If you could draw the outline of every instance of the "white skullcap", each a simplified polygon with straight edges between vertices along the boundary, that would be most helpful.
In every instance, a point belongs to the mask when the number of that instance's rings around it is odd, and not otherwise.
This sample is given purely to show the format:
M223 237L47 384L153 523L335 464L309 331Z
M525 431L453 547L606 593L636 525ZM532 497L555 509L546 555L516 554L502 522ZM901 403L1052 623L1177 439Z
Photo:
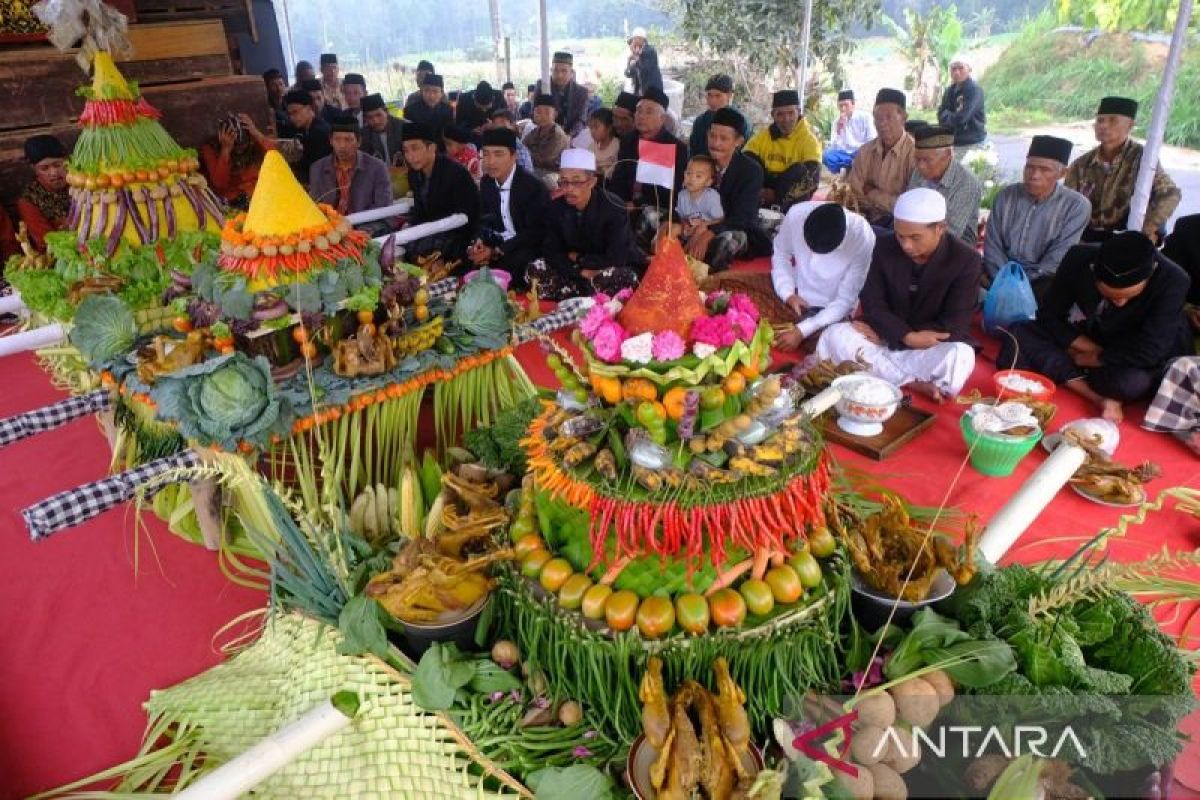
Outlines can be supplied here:
M894 219L908 222L928 224L946 221L947 210L945 198L935 190L927 188L917 188L901 194L897 200L893 212Z
M647 34L645 28L639 26L634 28L632 32L630 33L628 41L636 38L647 39Z
M595 156L590 150L575 148L562 151L560 159L560 169L577 169L592 172L596 172L596 165Z
M965 53L956 53L948 63L951 65L956 64L961 64L969 68L972 66L971 61Z

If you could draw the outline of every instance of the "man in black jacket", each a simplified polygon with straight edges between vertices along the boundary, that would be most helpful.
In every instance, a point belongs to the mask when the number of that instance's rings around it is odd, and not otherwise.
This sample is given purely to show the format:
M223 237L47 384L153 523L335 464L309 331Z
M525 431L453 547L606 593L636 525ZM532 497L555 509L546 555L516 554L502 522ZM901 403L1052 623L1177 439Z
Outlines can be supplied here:
M761 165L741 152L746 122L741 113L729 106L714 111L707 136L709 154L716 162L719 177L716 183L725 216L721 223L704 232L694 244L690 240L688 249L693 256L708 263L712 272L719 272L727 268L734 257L753 258L771 254L771 243L759 220L759 196L763 187L764 175Z
M418 256L440 251L446 260L464 259L468 245L475 239L479 215L479 196L478 189L466 168L438 152L434 132L422 122L410 122L404 126L403 137L404 155L409 167L409 181L414 197L414 207L409 216L409 224L429 223L460 213L467 215L467 224L454 230L430 235L406 245L407 254Z
M455 120L456 124L471 131L475 139L475 143L479 143L479 137L489 122L491 112L505 106L503 97L493 89L487 81L480 81L474 90L466 92L460 96L455 112Z
M322 158L331 154L330 136L331 130L329 123L320 117L309 92L302 90L288 92L284 99L284 107L289 120L289 125L285 131L281 132L281 139L294 139L298 145L297 149L281 148L289 156L293 171L298 181L307 187L311 165Z
M543 182L517 166L517 141L515 132L506 128L491 128L482 133L481 163L485 175L480 183L481 213L480 236L467 251L468 259L477 266L494 265L507 271L513 276L517 289L522 287L527 266L540 256L544 239L549 196Z
M598 187L594 154L587 150L569 149L562 153L559 184L564 194L550 203L544 248L544 261L535 262L526 273L530 281L537 280L540 298L557 300L601 292L611 295L635 285L646 260L634 245L628 217L620 199Z
M443 76L430 73L424 76L419 99L415 102L409 102L404 108L404 116L407 121L422 123L430 129L439 145L439 150L444 151L442 140L444 129L454 123L454 113L445 97Z
M589 91L574 80L573 55L568 52L560 51L553 54L551 73L551 87L548 93L554 97L558 123L569 136L574 137L586 126ZM542 94L540 80L538 86L538 93Z
M396 166L403 163L402 133L405 122L393 116L389 113L385 102L380 94L371 94L362 99L363 124L361 150L374 156L390 166Z
M954 147L968 147L983 142L987 136L984 92L971 76L971 67L964 57L958 55L951 61L950 68L952 83L944 92L938 111L938 123L954 130Z
M627 208L632 212L640 209L645 212L639 220L643 235L648 231L651 236L668 217L671 195L670 188L649 184L637 184L637 165L640 155L639 141L645 140L662 144L672 144L675 148L674 181L674 194L679 195L688 159L687 146L664 128L669 100L661 90L652 88L638 101L635 116L635 131L621 139L617 164L606 187L627 203Z
M625 73L632 81L634 95L643 96L651 87L662 91L664 84L655 48L648 44L645 28L637 27L632 32L628 40L630 52Z
M1194 347L1183 311L1190 279L1182 269L1157 252L1151 240L1140 231L1125 231L1100 244L1080 244L1067 251L1035 321L1017 324L1003 343L997 364L1035 370L1095 404L1104 418L1117 423L1123 420L1123 404L1152 395L1173 357L1191 354Z
M427 60L422 60L417 64L414 74L414 80L417 88L406 97L405 106L421 101L421 87L423 86L425 75L437 73L433 64Z

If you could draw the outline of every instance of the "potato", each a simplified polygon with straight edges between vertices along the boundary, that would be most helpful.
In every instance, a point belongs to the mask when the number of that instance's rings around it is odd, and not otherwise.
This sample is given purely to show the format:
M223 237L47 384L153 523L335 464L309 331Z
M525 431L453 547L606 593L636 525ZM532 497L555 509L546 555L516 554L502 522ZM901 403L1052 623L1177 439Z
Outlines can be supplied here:
M898 773L902 775L915 767L921 760L920 747L909 737L900 737L901 747L897 747L894 741L890 744L887 756L881 762L891 767Z
M867 726L879 728L887 728L894 724L896 717L896 707L893 699L888 693L884 692L863 699L855 707L859 714L859 721Z
M869 765L879 762L886 753L886 746L883 740L885 736L884 729L868 726L854 732L851 739L851 746L850 751L853 758L858 764Z
M878 800L907 800L908 794L905 781L893 768L881 763L877 763L867 767L873 779L874 797Z
M941 706L937 690L928 682L920 678L911 678L889 689L895 703L898 717L911 725L923 728L929 726L936 718Z
M953 700L955 696L955 691L953 683L948 674L941 670L935 670L920 677L934 687L938 694L940 705L944 706Z
M852 777L840 770L833 771L837 780L846 793L858 800L871 800L874 796L874 781L872 772L865 766L855 764L858 774L857 778Z

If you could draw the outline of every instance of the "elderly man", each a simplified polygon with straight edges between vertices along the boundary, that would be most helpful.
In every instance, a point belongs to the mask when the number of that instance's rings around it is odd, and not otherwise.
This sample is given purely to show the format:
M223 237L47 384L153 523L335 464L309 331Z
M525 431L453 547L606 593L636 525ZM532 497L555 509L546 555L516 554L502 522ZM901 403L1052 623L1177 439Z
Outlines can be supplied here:
M752 258L770 255L772 242L760 225L758 213L758 202L763 182L762 166L741 151L744 140L742 134L746 124L744 117L737 110L727 107L715 112L708 134L709 153L721 177L717 187L725 217L720 223L692 233L688 238L687 248L690 255L708 264L712 273L725 270L734 258Z
M840 91L836 99L839 115L832 127L829 146L825 151L822 160L827 169L836 175L851 167L855 155L862 146L877 136L872 117L865 112L857 110L854 92L848 89Z
M424 80L427 75L437 73L433 64L427 60L420 60L414 71L414 81L417 88L408 94L405 100L405 107L421 100L421 88L424 84Z
M1123 421L1123 404L1152 395L1171 358L1192 353L1194 345L1182 312L1189 279L1182 269L1159 254L1150 239L1139 231L1124 231L1099 244L1083 244L1072 247L1063 260L1035 320L1014 325L1011 337L1004 338L997 364L1038 371L1092 403L1100 410L1102 417L1113 422Z
M749 139L744 148L747 154L759 160L765 171L764 188L760 199L763 206L778 205L785 210L795 203L810 199L818 185L820 176L821 146L807 124L803 121L797 90L783 90L774 93L771 112L772 124Z
M1200 357L1189 356L1176 359L1171 363L1144 417L1143 427L1152 431L1170 433L1180 440L1195 456L1200 457Z
M638 102L638 98L630 92L621 91L617 97L612 108L614 122L613 126L615 135L620 139L634 132L635 128L635 115Z
M667 218L672 190L652 184L640 184L640 192L635 192L637 165L640 155L639 141L645 141L672 145L675 149L674 180L674 192L679 193L687 163L687 146L664 129L669 100L661 90L652 88L637 103L634 132L622 138L618 153L618 161L608 185L609 189L629 204L631 208L639 205L647 209L657 209L646 220L651 228L656 229L659 222Z
M876 242L868 275L860 296L863 314L862 321L831 325L820 337L816 352L818 357L839 362L860 357L871 365L869 372L898 386L909 386L939 402L960 392L975 366L975 351L968 342L971 319L978 299L981 260L975 251L947 232L945 197L931 189L919 188L903 193L894 204L894 232L880 236Z
M897 89L880 89L876 96L873 117L878 134L877 138L863 146L855 156L849 175L849 185L860 211L871 223L886 227L890 225L893 207L897 198L906 188L915 165L915 142L904 126L907 119L905 95Z
M1141 165L1143 146L1133 140L1131 136L1138 109L1137 102L1127 98L1105 97L1100 102L1094 124L1094 130L1099 146L1077 158L1068 168L1065 184L1088 198L1091 204L1091 218L1083 236L1085 242L1101 241L1127 226L1134 186ZM1141 230L1156 242L1180 201L1182 192L1157 163L1150 198Z
M332 53L324 53L320 57L321 87L324 93L326 105L339 110L346 108L346 102L342 90L342 83L339 77L339 68L337 55Z
M589 93L587 89L575 81L572 53L560 51L553 54L551 70L551 86L549 92L545 92L538 83L538 93L552 96L557 112L557 120L569 137L575 137L586 125Z
M523 142L528 149L532 158L535 174L542 178L556 174L559 167L559 159L563 151L570 147L570 136L556 123L557 109L555 99L551 95L543 94L536 97L533 115L534 127L524 138Z
M799 321L794 328L776 336L773 346L785 350L799 350L805 342L831 325L848 319L856 306L869 269L876 236L870 224L861 216L845 210L836 203L807 201L794 205L788 212L774 241L771 277L776 294L796 314Z
M540 298L558 300L601 292L612 295L621 290L636 285L640 269L645 265L645 258L634 245L630 223L621 201L598 186L594 155L588 150L570 149L562 154L559 184L563 194L550 203L543 251L544 261L534 263L527 272L528 281L537 280Z
M950 232L972 247L977 243L979 214L983 188L978 178L953 157L954 135L950 128L941 126L923 126L912 134L915 141L916 152L914 157L915 169L908 183L908 189L929 188L943 194L947 203L947 224Z
M361 150L379 159L389 166L395 166L403 163L403 148L402 131L405 123L388 112L387 106L381 95L376 93L366 96L361 103L365 125L362 132Z
M634 94L639 97L645 95L646 91L652 88L663 89L664 85L655 48L648 44L646 30L636 26L629 36L628 43L630 52L624 76L630 79Z
M950 64L951 85L944 91L938 111L938 122L951 129L954 137L954 146L961 148L973 146L985 142L987 135L984 91L971 76L971 65L962 55L953 57Z
M465 226L452 231L430 235L408 245L409 255L419 256L438 251L448 260L464 258L468 246L476 237L479 214L479 191L468 170L437 150L439 138L425 123L411 122L406 124L403 133L403 146L405 159L409 167L409 180L414 199L414 207L409 216L409 224L419 224L438 220L459 213L466 214L468 221Z
M287 121L286 113L283 106L283 98L287 91L286 84L283 74L279 69L272 68L262 72L262 77L267 94L268 104L272 111L273 132L277 134L283 128Z
M309 194L315 201L331 204L342 216L388 206L392 200L391 184L387 167L384 162L360 150L361 130L351 115L345 113L333 123L330 138L332 154L314 162L310 172ZM373 227L381 234L389 227L385 220Z
M445 128L454 123L454 113L445 97L443 76L428 72L423 78L420 96L415 103L411 102L404 109L405 120L425 124L432 132L440 144Z
M1070 159L1072 142L1056 137L1040 135L1033 137L1027 155L1021 183L1006 186L995 198L988 222L984 245L983 264L986 282L990 284L1000 269L1010 261L1021 264L1039 301L1045 296L1061 261L1071 247L1078 243L1090 217L1090 205L1085 197L1060 183Z
M19 221L25 224L30 243L39 251L44 252L46 248L45 234L64 229L69 215L71 200L67 180L67 150L56 137L46 134L39 134L26 139L23 146L25 159L34 169L34 179L25 186L15 204Z
M304 91L290 91L283 100L290 123L281 138L292 139L292 143L282 143L280 149L292 166L294 174L299 182L305 185L309 184L309 174L312 164L331 153L330 138L330 124L318 114L310 92Z
M487 81L480 81L475 88L461 96L455 111L455 118L456 124L470 130L477 139L488 124L491 112L505 107L503 96L496 92Z
M481 208L481 224L480 237L467 251L468 258L478 266L489 264L503 268L520 284L530 263L541 256L550 196L542 182L518 166L516 157L518 141L514 132L506 128L495 128L483 131L481 159L485 175L480 186Z
M367 87L364 76L357 73L347 73L344 77L342 83L342 91L345 102L343 110L353 116L361 128L364 124L362 101L367 93Z
M734 93L733 78L724 74L717 74L709 78L705 87L706 110L696 117L692 125L689 143L689 155L708 155L707 134L714 114L720 109L732 106ZM744 139L749 139L751 135L749 124L741 133Z

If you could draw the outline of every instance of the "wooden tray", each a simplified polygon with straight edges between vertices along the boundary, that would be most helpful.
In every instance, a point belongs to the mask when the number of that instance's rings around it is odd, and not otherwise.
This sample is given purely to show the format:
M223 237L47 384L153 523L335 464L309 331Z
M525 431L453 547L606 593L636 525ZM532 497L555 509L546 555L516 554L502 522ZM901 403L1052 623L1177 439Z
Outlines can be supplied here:
M936 414L908 405L901 405L894 416L886 422L882 433L872 437L860 437L846 433L837 425L837 412L832 410L822 417L822 430L827 440L841 445L857 453L879 461L884 460L932 424Z

